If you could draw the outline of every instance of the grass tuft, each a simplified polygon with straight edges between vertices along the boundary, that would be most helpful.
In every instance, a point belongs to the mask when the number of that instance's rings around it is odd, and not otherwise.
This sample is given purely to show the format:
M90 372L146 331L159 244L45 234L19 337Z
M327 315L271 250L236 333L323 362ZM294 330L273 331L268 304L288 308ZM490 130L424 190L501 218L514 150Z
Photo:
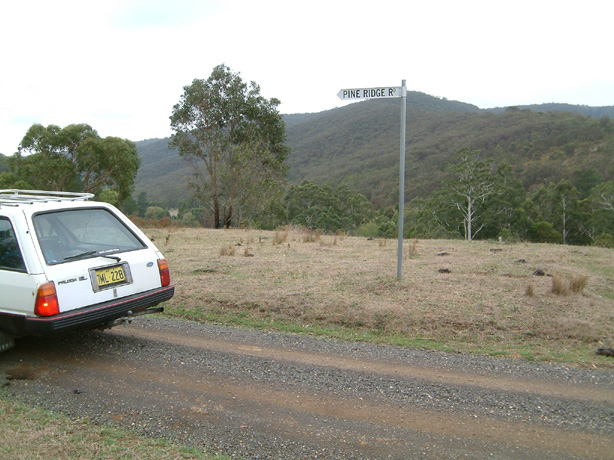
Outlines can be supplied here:
M220 250L219 254L221 255L219 256L234 256L236 252L235 247L232 245L224 245Z
M558 295L569 295L569 290L567 280L563 276L559 275L552 275L552 286L551 293Z
M415 259L418 254L417 246L418 242L417 238L413 238L409 244L408 249L408 255L409 259Z
M289 235L288 231L276 231L272 243L274 245L279 245L284 244L287 240Z
M565 277L560 275L556 275L552 277L552 293L559 295L567 295L571 292L575 294L583 294L586 287L588 283L588 277L583 275L572 276L570 277Z
M586 276L579 275L571 278L569 282L570 287L571 291L575 293L576 294L583 294L585 288L586 288L588 281L588 277Z
M321 239L322 235L320 231L315 231L305 230L303 233L302 243L310 243L319 242Z

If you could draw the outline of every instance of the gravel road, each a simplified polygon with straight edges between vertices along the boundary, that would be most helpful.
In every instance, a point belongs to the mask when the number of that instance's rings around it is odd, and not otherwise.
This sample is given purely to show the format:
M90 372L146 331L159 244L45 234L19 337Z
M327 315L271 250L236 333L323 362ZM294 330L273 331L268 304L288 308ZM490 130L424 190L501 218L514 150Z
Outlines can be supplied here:
M0 355L0 379L9 378L9 392L49 409L61 411L74 418L87 418L97 423L111 423L132 429L148 436L160 436L234 458L259 459L614 459L614 372L483 357L423 351L216 326L148 317L136 320L131 326L71 335L57 339L21 338L15 348Z

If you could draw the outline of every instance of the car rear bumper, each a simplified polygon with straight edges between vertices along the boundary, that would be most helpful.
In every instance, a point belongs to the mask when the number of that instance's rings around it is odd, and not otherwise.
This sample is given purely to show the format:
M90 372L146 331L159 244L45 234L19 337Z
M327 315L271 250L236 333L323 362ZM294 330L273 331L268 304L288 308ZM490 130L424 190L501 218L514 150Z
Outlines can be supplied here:
M55 336L69 331L90 329L104 326L109 323L133 313L141 312L160 303L171 299L174 294L174 286L168 286L127 297L71 311L48 317L25 317L15 316L8 329L6 322L9 318L3 318L4 330L11 329L11 333L17 336L35 335L40 336Z

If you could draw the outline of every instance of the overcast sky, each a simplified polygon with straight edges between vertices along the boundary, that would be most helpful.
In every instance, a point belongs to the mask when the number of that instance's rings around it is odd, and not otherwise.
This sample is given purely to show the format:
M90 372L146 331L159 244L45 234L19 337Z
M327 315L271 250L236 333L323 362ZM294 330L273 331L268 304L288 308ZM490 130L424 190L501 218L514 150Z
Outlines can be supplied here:
M363 0L270 0L103 0L9 0L0 2L0 153L12 155L29 127L35 123L60 125L88 123L102 136L117 136L135 141L170 136L169 117L184 90L194 79L207 79L216 65L224 63L248 81L258 82L263 96L279 98L281 113L321 112L345 104L336 97L339 89L399 85L405 78L408 89L477 105L482 108L549 102L559 102L597 106L614 105L614 67L612 25L614 3L610 0L423 0L417 1Z

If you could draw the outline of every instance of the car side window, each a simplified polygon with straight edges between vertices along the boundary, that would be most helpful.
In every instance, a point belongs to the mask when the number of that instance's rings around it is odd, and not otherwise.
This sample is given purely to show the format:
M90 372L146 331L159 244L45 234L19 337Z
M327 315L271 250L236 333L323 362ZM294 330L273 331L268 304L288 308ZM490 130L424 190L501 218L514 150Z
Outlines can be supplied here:
M8 219L0 217L0 270L8 270L25 272L26 270L25 264L22 256L21 251L10 221Z

